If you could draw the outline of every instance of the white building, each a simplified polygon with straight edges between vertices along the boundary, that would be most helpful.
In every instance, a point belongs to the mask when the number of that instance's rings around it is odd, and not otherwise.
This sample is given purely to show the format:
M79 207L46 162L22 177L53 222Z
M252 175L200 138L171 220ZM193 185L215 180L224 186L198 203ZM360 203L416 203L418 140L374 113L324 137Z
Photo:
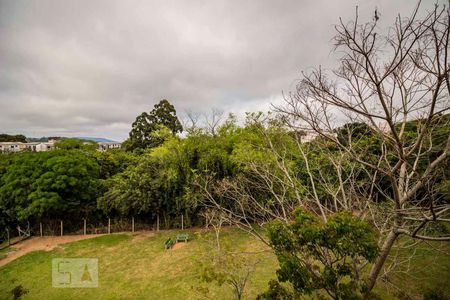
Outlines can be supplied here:
M38 142L29 142L31 143L26 143L26 149L30 151L36 151L37 147L37 145L41 144Z
M0 142L0 152L18 152L23 150L26 149L26 143L18 142Z
M113 149L120 149L121 147L121 143L115 142L98 142L99 149L97 150L101 151L105 151Z
M54 149L54 141L51 141L47 142L32 142L28 143L16 142L0 142L0 152L17 152L25 150L36 152L49 151Z
M302 135L300 137L300 142L303 143L311 142L312 141L319 136L316 132L311 131L307 131L309 132L306 132Z
M307 143L312 141L319 137L320 135L319 133L311 130L307 130L309 131L303 131L299 134L299 138L301 143ZM337 136L338 135L334 132L322 132L322 134L331 138L336 138Z
M47 142L31 142L27 143L17 142L0 142L0 152L19 152L25 150L36 152L50 151L55 149L55 140L50 140ZM98 142L98 151L105 151L115 149L121 149L121 143L117 142ZM86 142L85 144L90 144Z
M43 143L39 143L36 147L35 151L38 152L54 150L55 148L54 143L52 142L45 142Z

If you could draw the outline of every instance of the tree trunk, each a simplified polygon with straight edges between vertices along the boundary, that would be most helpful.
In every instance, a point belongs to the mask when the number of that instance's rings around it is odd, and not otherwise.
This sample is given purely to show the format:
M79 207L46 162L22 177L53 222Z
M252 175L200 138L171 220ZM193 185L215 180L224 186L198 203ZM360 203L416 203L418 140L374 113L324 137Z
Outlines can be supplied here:
M398 237L398 233L396 233L395 229L392 229L389 233L385 241L384 242L380 251L380 255L376 260L370 272L369 279L368 277L367 293L369 293L373 288L374 287L379 274L389 254L394 243Z

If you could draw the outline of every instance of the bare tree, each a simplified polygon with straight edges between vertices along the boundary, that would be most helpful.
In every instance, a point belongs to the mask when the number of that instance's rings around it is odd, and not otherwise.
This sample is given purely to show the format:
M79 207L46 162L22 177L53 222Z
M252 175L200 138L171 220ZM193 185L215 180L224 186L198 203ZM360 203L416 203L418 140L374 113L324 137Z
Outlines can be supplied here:
M225 285L231 289L233 293L234 299L238 300L245 299L245 290L251 276L256 270L257 265L261 262L262 259L252 253L221 251L213 250L205 254L201 261L202 271L201 277L203 281L209 284L214 282L220 286Z
M212 136L216 135L217 128L219 127L223 119L223 115L224 113L222 110L213 108L209 114L204 114L205 121L208 133L209 132Z
M184 116L181 121L183 126L188 133L195 133L198 129L199 131L199 123L201 114L192 110L186 110Z
M222 226L225 222L229 221L229 217L225 214L223 210L221 210L214 208L210 208L212 209L207 209L202 212L202 214L205 219L205 226L207 230L211 225L213 228L215 233L216 239L217 250L219 251L221 250L220 243L220 234Z
M226 242L225 247L221 247L220 238L221 226L230 219L227 213L221 209L212 208L206 209L203 213L206 223L206 227L212 226L215 233L215 245L202 258L200 262L201 266L201 278L208 283L215 282L220 286L225 284L232 289L235 299L239 300L244 298L245 292L245 288L252 274L261 260L254 254L260 254L260 251L256 252L242 252L244 251L234 252L230 251L229 246ZM204 292L208 293L208 288Z
M329 177L314 171L310 165L310 155L313 151L309 145L301 142L301 136L293 137L289 129L282 125L282 121L270 115L256 114L247 117L247 126L251 126L258 136L259 141L245 149L233 160L242 167L242 172L237 176L216 181L213 176L206 175L198 178L197 183L201 188L205 199L204 206L223 211L228 221L251 233L267 244L269 244L261 232L267 222L277 219L285 223L289 223L292 211L297 207L301 206L317 213L326 221L329 213L333 211L339 211L343 206L347 207L350 196L346 196L350 191L348 187L349 177L356 176L353 171L333 176L340 179L340 186L335 188L336 182L329 182ZM328 187L327 191L333 199L334 206L323 203L318 194L317 189L319 185ZM305 164L302 172L307 174L307 179L299 177L299 170L292 166L299 160ZM329 160L341 167L343 155L330 155ZM344 202L337 194L343 195ZM306 184L310 188L305 188Z
M386 234L381 244L380 255L370 271L368 290L372 290L379 274L395 242L400 235L407 235L415 239L444 241L450 239L446 236L432 236L420 233L428 222L448 221L450 205L436 200L432 195L436 188L432 183L439 168L448 161L450 150L450 136L440 153L434 157L430 155L433 148L433 132L450 119L445 115L450 109L449 9L438 5L421 19L418 18L420 2L408 19L398 16L394 25L385 35L378 33L378 15L372 22L364 24L359 23L357 10L355 21L348 23L341 22L336 27L337 34L335 38L336 52L340 54L340 67L332 72L327 72L320 68L304 74L295 92L286 97L285 106L276 108L295 130L312 130L323 139L333 143L343 152L364 168L372 180L372 190L377 189L376 182L382 177L389 179L391 192L385 195L393 206L385 213L384 226ZM337 124L336 116L347 121L368 124L380 142L378 154L376 161L367 160L366 154L351 140L344 142L333 134ZM413 121L417 131L412 135L407 135L407 126ZM368 203L372 202L374 193L364 193ZM423 200L416 197L430 186Z

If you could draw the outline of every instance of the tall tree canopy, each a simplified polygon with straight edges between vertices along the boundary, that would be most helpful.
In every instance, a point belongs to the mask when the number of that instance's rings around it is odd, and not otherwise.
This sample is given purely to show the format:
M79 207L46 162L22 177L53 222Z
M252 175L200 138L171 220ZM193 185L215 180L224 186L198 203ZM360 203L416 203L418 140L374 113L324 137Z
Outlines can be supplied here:
M0 142L26 142L26 138L25 136L20 134L18 135L12 135L4 134L0 134Z
M164 138L154 133L164 126L166 127L174 134L182 131L182 126L176 114L176 111L173 105L167 100L163 99L159 103L155 105L153 110L148 113L144 112L138 116L132 125L132 129L129 134L129 139L127 147L132 150L137 149L141 149L157 147L164 142Z
M78 150L57 150L52 152L34 153L23 153L15 155L3 170L3 174L0 179L0 207L10 220L26 220L32 218L58 218L68 213L92 211L96 209L96 200L99 190L99 167L96 161L88 155Z

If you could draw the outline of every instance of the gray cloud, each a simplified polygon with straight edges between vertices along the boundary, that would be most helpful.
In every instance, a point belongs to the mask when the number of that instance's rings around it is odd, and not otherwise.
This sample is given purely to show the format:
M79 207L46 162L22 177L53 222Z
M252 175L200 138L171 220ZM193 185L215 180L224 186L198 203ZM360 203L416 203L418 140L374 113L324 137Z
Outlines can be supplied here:
M292 90L301 71L320 64L333 65L336 58L330 54L333 26L341 15L346 21L351 19L358 4L363 19L369 20L376 6L381 12L383 21L389 24L394 20L396 13L408 14L414 6L414 1L363 0L333 1L326 0L248 1L120 1L0 0L0 132L23 133L29 136L53 135L82 136L102 136L121 140L126 138L131 123L140 112L150 110L156 102L163 98L171 99L181 115L184 110L205 111L214 107L241 113L246 111L266 109L282 97L281 92ZM424 10L434 4L430 1L423 4Z

